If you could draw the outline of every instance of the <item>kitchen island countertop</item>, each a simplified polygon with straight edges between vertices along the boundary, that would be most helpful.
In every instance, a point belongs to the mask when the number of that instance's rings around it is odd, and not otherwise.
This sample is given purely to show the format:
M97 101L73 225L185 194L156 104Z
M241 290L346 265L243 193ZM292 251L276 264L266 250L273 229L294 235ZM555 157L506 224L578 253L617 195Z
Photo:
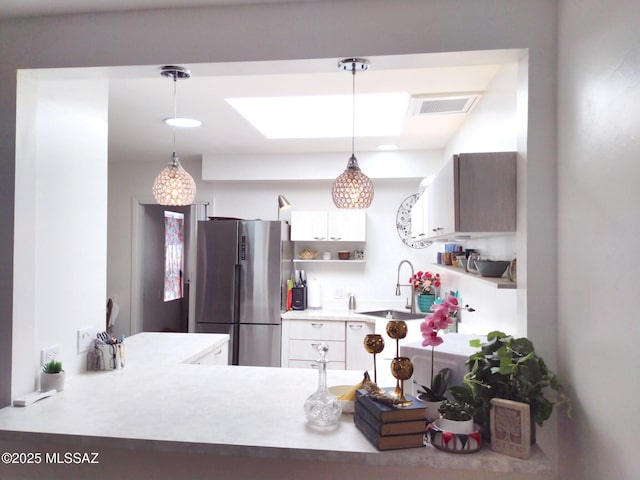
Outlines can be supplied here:
M170 478L170 466L163 466L163 462L183 462L184 469L217 465L215 478L284 478L277 472L288 471L292 476L286 478L338 478L347 471L361 472L364 478L383 469L390 476L437 474L440 479L463 478L461 472L480 478L551 478L551 463L538 447L533 447L531 459L525 461L498 454L486 448L476 454L458 455L442 452L431 447L381 452L376 450L356 428L351 414L343 414L337 429L330 431L316 431L307 424L303 408L304 400L317 389L318 372L308 369L284 369L278 368L149 363L131 368L135 360L130 358L126 367L118 371L92 372L68 378L63 392L25 408L9 407L0 410L0 447L5 451L40 451L65 450L104 452L101 466L86 465L84 470L72 465L62 465L65 478L109 478L115 471L106 464L109 454L121 459L132 457L151 478ZM3 465L5 478L42 478L41 465ZM329 371L328 384L356 384L362 377L362 371ZM235 476L244 469L260 473L259 477ZM225 473L217 468L224 465L231 469ZM144 478L124 475L120 478Z
M145 367L152 364L163 365L175 365L183 363L191 363L198 358L223 346L229 342L229 334L189 333L142 332L125 339L126 357L127 365L133 367Z

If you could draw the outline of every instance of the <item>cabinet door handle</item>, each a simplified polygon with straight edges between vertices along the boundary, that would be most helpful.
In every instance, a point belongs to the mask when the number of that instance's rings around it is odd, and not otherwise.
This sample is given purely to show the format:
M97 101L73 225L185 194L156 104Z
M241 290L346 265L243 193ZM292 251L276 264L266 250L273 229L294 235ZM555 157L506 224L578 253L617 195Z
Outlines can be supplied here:
M315 328L321 328L323 325L323 323L311 323L312 327Z
M342 237L331 237L331 240L337 241L341 240Z
M219 350L214 353L215 356L218 356L222 354L222 349Z
M353 329L362 329L363 326L360 324L349 324L349 327Z
M317 236L318 237L314 237L314 240L325 240L325 237L321 237Z

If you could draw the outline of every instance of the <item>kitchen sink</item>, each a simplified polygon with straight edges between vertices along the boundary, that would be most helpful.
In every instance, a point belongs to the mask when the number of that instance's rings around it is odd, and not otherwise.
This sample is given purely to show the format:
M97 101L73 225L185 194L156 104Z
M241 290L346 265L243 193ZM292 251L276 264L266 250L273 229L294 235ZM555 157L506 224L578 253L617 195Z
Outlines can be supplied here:
M421 313L413 313L406 311L401 311L389 309L372 311L362 312L357 312L363 315L375 316L382 318L386 318L390 312L393 320L411 320L424 319L427 314Z

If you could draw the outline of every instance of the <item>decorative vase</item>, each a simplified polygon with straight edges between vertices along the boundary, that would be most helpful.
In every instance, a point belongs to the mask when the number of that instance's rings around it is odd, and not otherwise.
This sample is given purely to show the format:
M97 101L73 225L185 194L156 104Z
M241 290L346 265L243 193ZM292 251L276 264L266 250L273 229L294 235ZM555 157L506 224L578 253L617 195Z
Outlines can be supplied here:
M308 422L315 427L335 427L339 422L342 411L342 407L336 396L329 392L327 387L326 374L328 360L326 356L329 348L326 343L320 343L316 348L321 356L318 360L318 369L319 375L317 391L309 396L304 403L304 409Z
M418 306L421 312L426 313L430 313L430 308L435 301L437 295L429 294L419 294L418 297Z
M59 392L64 389L65 374L64 370L59 373L49 373L41 372L40 377L40 390L44 392L54 389Z
M430 422L434 421L440 417L439 409L443 401L428 401L424 395L420 395L419 397L421 401L423 401L427 406L426 418Z
M452 420L441 417L437 420L437 424L443 431L452 433L457 434L469 434L473 432L475 428L473 419L467 420Z

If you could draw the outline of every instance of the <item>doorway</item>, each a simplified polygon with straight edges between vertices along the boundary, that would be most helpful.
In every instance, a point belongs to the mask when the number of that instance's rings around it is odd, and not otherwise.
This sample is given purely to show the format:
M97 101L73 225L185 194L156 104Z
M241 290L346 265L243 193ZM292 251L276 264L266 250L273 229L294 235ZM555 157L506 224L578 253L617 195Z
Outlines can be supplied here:
M134 260L135 280L132 284L132 333L143 332L186 332L193 331L193 318L191 314L195 302L191 293L195 291L193 283L195 274L195 242L197 221L206 218L206 204L194 204L189 206L171 207L147 203L137 203L134 225ZM166 267L166 217L181 217L183 229L183 266L180 270L179 288L180 294L168 294L165 280L169 274ZM175 288L175 278L172 286Z
M174 207L168 207L160 205L144 205L142 240L144 247L142 252L142 330L149 332L188 332L188 309L189 285L184 259L188 254L188 248L190 232L188 226L190 222L190 206ZM166 264L168 253L173 245L166 245L166 219L175 220L175 224L180 224L174 237L179 236L184 254L181 262L185 268L179 268L178 279L169 272ZM174 277L169 293L166 280L169 276Z

